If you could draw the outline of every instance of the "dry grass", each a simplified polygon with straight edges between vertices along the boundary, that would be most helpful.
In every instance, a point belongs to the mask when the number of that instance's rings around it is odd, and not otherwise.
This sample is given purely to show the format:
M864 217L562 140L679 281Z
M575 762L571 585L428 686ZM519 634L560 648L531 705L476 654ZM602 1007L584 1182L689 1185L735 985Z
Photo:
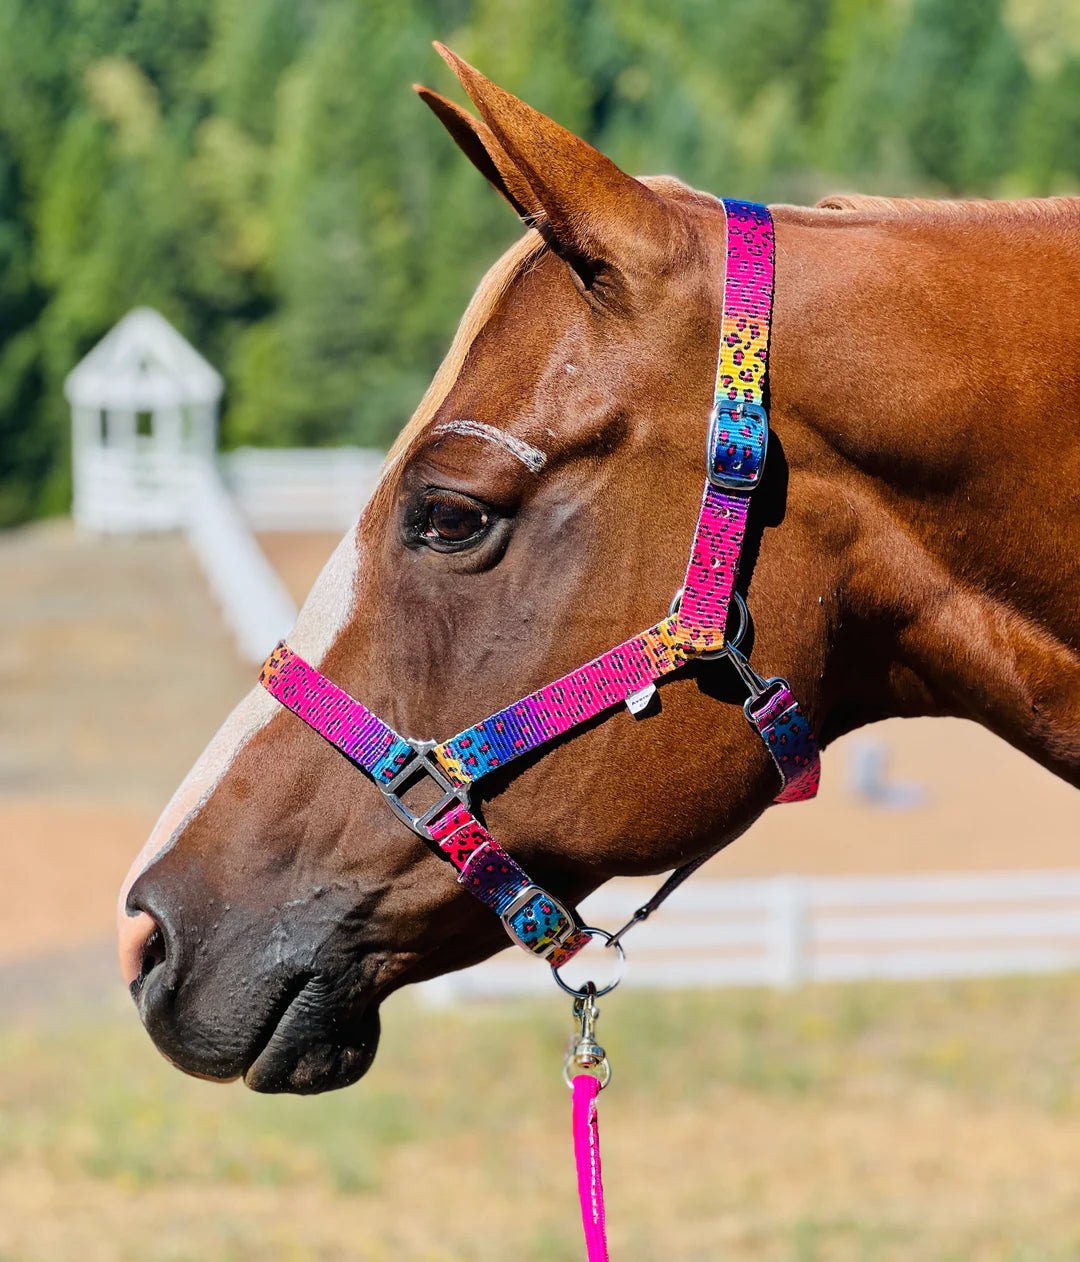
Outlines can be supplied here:
M770 1262L1074 1262L1080 1249L1080 975L1068 978L955 985L819 988L788 995L752 992L707 996L622 994L608 1002L600 1025L617 1073L601 1104L613 1255L618 1262L663 1258ZM9 1262L241 1260L574 1260L581 1258L568 1143L568 1096L556 1077L566 1015L557 1001L433 1012L402 999L389 1005L383 1050L368 1081L344 1093L314 1100L270 1099L187 1080L158 1060L124 1009L24 1026L0 1034L0 1259Z

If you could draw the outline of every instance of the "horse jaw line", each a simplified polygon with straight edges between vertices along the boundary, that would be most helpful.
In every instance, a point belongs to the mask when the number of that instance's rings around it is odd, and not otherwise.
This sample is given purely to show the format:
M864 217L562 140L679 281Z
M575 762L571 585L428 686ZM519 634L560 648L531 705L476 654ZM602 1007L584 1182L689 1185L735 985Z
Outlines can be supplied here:
M260 686L256 686L234 709L193 766L162 813L123 881L117 910L122 942L129 934L131 919L124 908L129 890L147 866L164 854L201 810L244 747L281 710L277 702ZM305 601L289 639L289 644L317 667L355 613L359 567L359 533L355 525L344 536L328 560ZM132 965L122 960L122 968L126 974Z

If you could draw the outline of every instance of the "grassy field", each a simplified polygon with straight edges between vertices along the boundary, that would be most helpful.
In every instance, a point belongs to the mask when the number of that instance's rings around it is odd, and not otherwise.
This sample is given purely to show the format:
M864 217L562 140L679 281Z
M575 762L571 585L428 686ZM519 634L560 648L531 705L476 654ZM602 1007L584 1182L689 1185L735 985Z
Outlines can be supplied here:
M618 1262L671 1258L734 1262L1075 1262L1080 1252L1080 975L1064 978L953 985L814 988L791 994L619 995L607 1001L600 1028L616 1070L601 1109L613 1257ZM121 1003L7 1025L0 1031L0 1258L5 1262L371 1260L577 1262L581 1258L568 1133L569 1097L557 1074L569 1013L552 1001L432 1012L404 998L387 1005L383 1049L368 1081L341 1094L310 1100L267 1098L185 1079L159 1059Z

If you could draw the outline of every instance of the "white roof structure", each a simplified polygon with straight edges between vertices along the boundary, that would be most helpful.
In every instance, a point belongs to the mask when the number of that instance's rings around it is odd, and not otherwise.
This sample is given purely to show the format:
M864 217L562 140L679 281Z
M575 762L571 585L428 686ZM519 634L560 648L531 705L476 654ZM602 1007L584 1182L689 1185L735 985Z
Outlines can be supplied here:
M65 396L74 407L147 412L190 406L215 406L223 393L224 379L156 310L144 307L132 310L85 357L65 379Z
M184 530L242 652L254 662L261 661L274 642L286 634L296 617L296 607L221 478L215 460L217 406L224 389L223 377L156 311L140 307L127 314L68 375L64 390L72 409L73 518L80 529L105 534Z

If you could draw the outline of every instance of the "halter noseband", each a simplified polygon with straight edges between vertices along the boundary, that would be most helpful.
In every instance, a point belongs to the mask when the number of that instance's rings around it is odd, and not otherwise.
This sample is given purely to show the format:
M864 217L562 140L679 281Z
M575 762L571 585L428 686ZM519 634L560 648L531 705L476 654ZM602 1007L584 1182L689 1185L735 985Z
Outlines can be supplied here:
M489 833L471 809L470 788L479 778L624 702L634 714L646 706L657 681L691 661L726 656L749 692L743 710L775 763L783 784L774 802L800 801L816 795L820 770L818 750L805 716L784 678L758 676L738 647L747 622L745 605L735 587L750 495L761 479L768 437L768 418L763 404L774 277L774 234L770 212L762 205L726 199L727 262L717 375L707 441L707 478L684 585L666 617L618 646L441 743L406 739L281 642L269 655L259 681L277 699L370 776L395 814L420 837L433 842L457 869L459 882L498 915L515 943L548 961L556 972L596 935L616 944L629 925L613 935L583 925L574 912L537 885ZM439 788L439 799L419 815L410 810L400 796L426 776ZM680 868L630 923L643 919L708 856ZM724 638L733 599L742 618L735 636Z

